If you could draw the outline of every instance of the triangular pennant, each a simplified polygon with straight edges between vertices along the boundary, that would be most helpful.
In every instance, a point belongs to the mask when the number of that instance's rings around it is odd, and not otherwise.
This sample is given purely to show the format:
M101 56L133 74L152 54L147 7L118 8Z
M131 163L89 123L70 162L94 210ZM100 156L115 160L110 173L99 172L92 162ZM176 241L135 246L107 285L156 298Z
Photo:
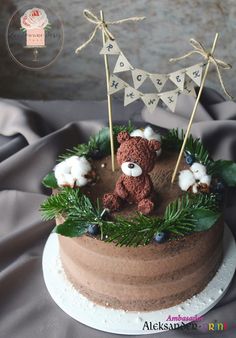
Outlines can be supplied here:
M185 72L183 70L179 70L175 72L169 74L169 78L182 92L184 88Z
M133 88L129 86L125 88L124 97L124 106L126 106L131 103L140 98L140 92Z
M160 92L164 86L168 78L166 74L150 74L150 78L153 83L155 86L158 92Z
M115 40L112 40L108 39L105 43L103 47L100 52L100 54L106 54L111 55L120 54L120 49L118 45Z
M156 94L143 94L141 97L148 110L152 113L155 109L158 103L159 99L158 95Z
M190 67L186 68L186 73L199 87L201 84L202 74L203 68L203 64L201 63L194 65Z
M132 71L132 75L134 86L137 90L139 88L146 79L147 77L147 73L145 73L145 71L138 69L133 69Z
M185 80L184 89L182 93L186 95L188 95L196 97L196 92L194 86L194 84L192 80L188 78L188 79Z
M159 94L160 98L168 107L172 112L174 112L176 107L178 95L179 95L179 91L178 90L175 90L171 91L165 92L161 94Z
M127 71L132 69L133 68L127 59L123 54L120 54L117 60L113 73L117 73Z
M118 91L122 90L125 86L126 84L127 83L115 75L113 73L110 78L109 89L109 94L111 94L111 95L117 92Z

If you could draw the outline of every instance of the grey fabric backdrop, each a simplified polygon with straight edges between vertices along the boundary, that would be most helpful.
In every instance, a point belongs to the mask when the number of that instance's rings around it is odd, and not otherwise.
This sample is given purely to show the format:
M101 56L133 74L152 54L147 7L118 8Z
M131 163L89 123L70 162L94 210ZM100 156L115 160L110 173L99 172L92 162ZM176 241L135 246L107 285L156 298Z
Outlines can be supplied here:
M85 141L89 135L99 130L106 119L106 107L105 102L71 102L67 101L47 102L19 102L1 99L0 104L0 157L2 161L0 165L0 214L1 218L0 235L0 261L1 265L0 280L0 338L43 338L47 337L63 338L112 337L113 335L91 329L75 321L62 312L53 301L47 291L43 279L41 264L43 248L53 226L53 222L42 222L40 217L39 206L49 192L41 186L41 178L54 167L57 156L65 150L80 142ZM224 102L220 96L208 90L204 95L192 130L194 135L201 137L215 158L236 159L236 103ZM236 303L236 279L220 303L205 316L204 322L227 322L229 329L221 333L220 337L235 337L236 329L231 327L235 323ZM186 126L186 119L194 99L182 96L179 101L176 114L169 113L159 108L151 115L144 110L141 114L145 120L164 127ZM232 229L236 235L235 189L230 189L231 198L226 211L226 218ZM211 337L213 334L177 330L172 332L163 333L161 337L196 337L200 336ZM125 117L140 121L141 106L137 103L126 110ZM120 104L115 104L114 115L116 119L123 119L124 111Z

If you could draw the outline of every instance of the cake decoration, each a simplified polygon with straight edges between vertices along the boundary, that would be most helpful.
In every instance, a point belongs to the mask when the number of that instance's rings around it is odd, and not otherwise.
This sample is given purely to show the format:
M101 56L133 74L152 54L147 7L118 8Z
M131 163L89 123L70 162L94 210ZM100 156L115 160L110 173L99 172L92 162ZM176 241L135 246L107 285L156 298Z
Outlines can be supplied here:
M204 62L167 74L151 74L139 69L134 68L123 53L109 30L108 25L138 19L132 18L115 22L105 22L102 10L99 18L86 9L83 14L95 27L93 33L87 41L77 49L77 53L91 42L99 28L103 35L103 47L100 53L104 56L107 89L109 126L90 138L88 142L77 146L60 157L61 162L43 180L45 185L54 189L52 195L40 206L45 220L56 218L56 226L53 232L58 233L60 257L66 276L83 295L98 304L127 311L149 311L166 308L178 304L203 290L216 273L222 261L224 224L222 215L224 208L224 196L228 186L236 186L236 163L222 160L214 161L201 141L193 138L190 133L191 126L204 85L210 64L216 67L222 88L228 94L224 86L219 67L227 69L231 66L213 56L218 36L217 33L210 53L200 43L192 39L193 51L175 61L196 53L204 57ZM200 87L186 133L177 129L168 131L161 136L149 126L138 130L132 126L113 126L111 96L124 88L124 106L140 98L152 113L161 99L170 110L174 111L180 93L194 95L193 81ZM132 72L134 87L115 75L110 73L108 59L109 55L116 55L117 59L113 73ZM159 93L142 93L139 89L144 82L149 77ZM178 88L162 92L167 79ZM94 170L96 180L91 185L89 173ZM175 177L179 170L179 185L175 183ZM177 162L171 179L171 172L177 157ZM115 168L115 153L118 166ZM185 153L185 160L181 157Z
M182 191L190 191L194 193L203 192L210 192L211 176L207 175L206 168L205 166L199 163L196 162L191 165L190 169L180 171L179 178L179 185Z
M146 138L148 140L153 140L151 139L157 140L160 144L161 145L161 138L160 134L155 132L150 126L148 126L143 129L136 129L132 132L131 132L130 136L135 137L133 136L138 136L144 138ZM160 149L156 151L157 156L159 157L161 154L161 146L160 148Z
M89 162L84 156L82 157L76 156L72 156L56 165L54 169L55 177L57 181L57 183L59 187L68 186L72 188L75 187L80 187L84 186L88 183L91 182L93 176L91 164Z
M118 141L120 145L117 152L117 161L120 166L123 173L116 183L114 192L105 194L103 198L103 202L104 206L112 211L119 210L124 202L131 204L138 204L138 211L144 214L148 214L152 212L154 208L154 190L152 182L148 173L153 169L156 158L156 151L160 149L160 142L153 139L149 141L146 139L139 137L132 137L126 132L120 132L118 135Z
M102 209L102 200L92 201L80 188L60 187L56 195L51 196L42 204L41 209L45 219L51 219L63 214L64 223L56 226L55 232L64 236L75 237L86 235L89 225L94 224L100 226L100 239L109 242L114 242L122 246L129 246L146 245L154 240L157 234L163 232L169 234L167 241L172 241L173 236L182 236L195 232L207 230L212 227L220 216L222 211L222 195L225 190L225 186L236 186L236 162L221 160L213 161L208 152L199 139L194 139L191 134L186 143L186 152L195 157L200 174L195 172L196 179L192 172L188 169L196 184L196 180L207 175L211 176L210 188L201 192L200 188L196 194L188 191L181 197L174 200L168 205L161 216L151 215L147 216L139 212L129 217L117 216ZM102 149L105 158L109 153L109 128L105 128L96 135L91 137L87 144L78 145L71 151L61 156L61 160L73 156L78 156L86 153L88 158L91 158L91 151L94 147L98 150ZM114 126L114 135L118 136L121 144L120 164L128 154L122 150L126 143L141 141L145 143L154 143L143 138L129 136L135 128L130 124L126 126ZM184 132L174 129L161 137L163 156L168 152L175 152L180 149L184 136ZM55 175L53 171L47 175L43 182L45 186L55 188ZM147 156L146 151L142 164ZM156 159L152 152L151 158ZM119 144L117 141L117 149Z

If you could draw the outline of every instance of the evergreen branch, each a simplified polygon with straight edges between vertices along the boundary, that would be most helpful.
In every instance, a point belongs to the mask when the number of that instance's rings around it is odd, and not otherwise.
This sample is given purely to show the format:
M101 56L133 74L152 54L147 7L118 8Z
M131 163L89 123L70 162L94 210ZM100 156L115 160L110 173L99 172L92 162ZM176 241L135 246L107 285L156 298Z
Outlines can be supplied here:
M199 138L198 139L194 139L192 135L190 134L187 140L185 147L185 152L189 153L195 157L196 162L202 163L204 165L208 167L213 161L210 157L210 156L207 150L203 145ZM163 148L167 148L166 149L179 151L181 148L185 135L182 129L180 132L178 129L173 129L168 131L166 135L162 137L162 140Z
M120 246L133 246L135 247L139 245L145 245L149 243L153 238L158 229L158 227L162 222L162 218L154 217L150 218L141 214L137 214L137 216L131 219L128 219L124 217L117 217L114 222L105 222L102 224L102 228L104 236L105 241L110 242L114 242Z
M201 231L206 230L213 225L219 216L216 196L212 194L185 195L169 204L166 209L163 217L149 217L138 213L134 218L118 217L111 221L104 220L101 215L101 211L98 201L96 206L87 197L78 189L64 188L55 195L50 196L42 205L41 208L45 219L51 219L61 214L65 217L65 222L55 228L55 232L65 236L80 236L86 233L90 224L97 224L101 230L102 238L109 242L114 242L120 246L131 246L146 245L152 241L154 236L158 232L167 232L182 236L190 233L194 231Z
M90 137L88 143L85 143L74 146L73 148L69 150L64 154L59 157L59 161L62 161L72 156L78 156L93 157L93 153L98 150L101 154L101 156L105 156L110 154L110 139L109 128L105 127L95 135ZM118 126L113 126L113 131L114 143L115 151L118 147L117 137L120 131L126 131L130 133L134 130L134 126L132 125L130 121L129 121L128 125Z

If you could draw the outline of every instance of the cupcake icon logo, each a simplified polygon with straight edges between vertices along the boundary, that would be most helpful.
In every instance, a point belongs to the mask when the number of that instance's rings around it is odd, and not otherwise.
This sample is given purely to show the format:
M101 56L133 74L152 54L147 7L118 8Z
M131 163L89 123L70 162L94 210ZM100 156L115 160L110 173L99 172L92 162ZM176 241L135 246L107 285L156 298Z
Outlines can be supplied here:
M25 47L28 48L32 48L34 49L33 53L34 57L33 61L38 61L38 48L45 48L46 46L46 38L45 40L46 31L50 30L51 26L49 22L48 18L44 10L40 8L31 8L33 9L28 9L20 19L21 27L21 31L26 34L26 43Z
M62 22L56 13L50 9L43 6L35 6L25 5L25 6L17 10L12 16L8 24L6 37L7 39L7 44L10 54L17 63L26 68L34 70L40 70L52 64L59 55L62 50L64 41L64 34Z

